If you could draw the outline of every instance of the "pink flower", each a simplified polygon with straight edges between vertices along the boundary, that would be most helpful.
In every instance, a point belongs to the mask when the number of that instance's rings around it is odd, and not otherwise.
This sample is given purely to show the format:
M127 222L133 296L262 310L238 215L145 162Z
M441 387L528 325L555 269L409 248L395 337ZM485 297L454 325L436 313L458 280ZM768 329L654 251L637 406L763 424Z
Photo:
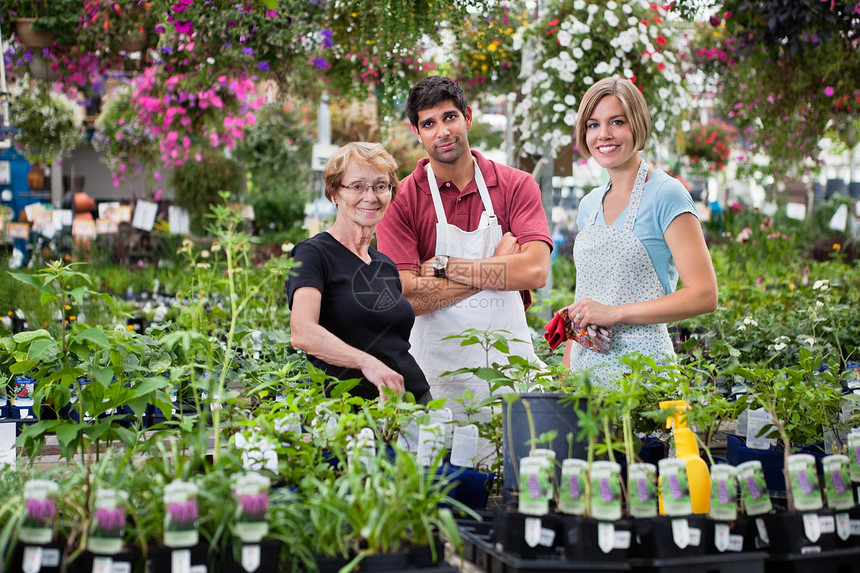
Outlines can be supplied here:
M825 95L829 96L827 97L833 96L834 92L834 88L831 86L827 86L824 90Z

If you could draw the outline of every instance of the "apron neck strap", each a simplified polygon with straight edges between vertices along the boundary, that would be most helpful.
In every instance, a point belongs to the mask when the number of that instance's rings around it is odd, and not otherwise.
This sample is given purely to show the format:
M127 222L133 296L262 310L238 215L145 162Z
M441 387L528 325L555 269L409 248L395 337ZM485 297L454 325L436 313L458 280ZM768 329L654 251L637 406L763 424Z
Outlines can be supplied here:
M649 167L643 158L640 162L628 205L628 211L625 220L625 229L632 231L638 212L644 187L648 172ZM611 180L605 184L597 209L593 209L589 218L588 225L594 225L596 220L597 215L600 210L606 193L611 189L612 184Z
M437 182L431 164L428 162L426 166L427 177L437 217L437 222L447 225L447 219L441 199ZM474 173L474 178L486 212L489 217L495 217L492 202L484 178L475 158L473 155Z

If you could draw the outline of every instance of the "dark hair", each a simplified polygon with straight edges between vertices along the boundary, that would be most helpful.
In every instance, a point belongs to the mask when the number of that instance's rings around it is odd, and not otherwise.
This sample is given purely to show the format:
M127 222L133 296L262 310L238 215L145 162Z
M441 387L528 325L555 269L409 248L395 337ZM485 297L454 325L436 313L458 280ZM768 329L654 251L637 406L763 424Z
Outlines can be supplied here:
M442 76L428 76L421 80L412 87L407 98L406 107L408 119L413 127L418 127L418 113L422 110L433 107L445 101L451 100L459 111L465 116L468 104L463 89L455 82L449 78Z

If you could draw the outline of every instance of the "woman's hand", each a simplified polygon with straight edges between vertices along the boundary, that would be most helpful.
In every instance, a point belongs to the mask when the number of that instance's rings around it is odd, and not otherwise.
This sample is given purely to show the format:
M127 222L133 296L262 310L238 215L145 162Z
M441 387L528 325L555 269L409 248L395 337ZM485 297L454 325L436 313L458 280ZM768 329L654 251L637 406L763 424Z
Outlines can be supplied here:
M403 376L389 367L381 361L367 353L363 353L359 361L358 366L367 380L376 386L379 391L380 399L383 401L388 400L383 388L389 388L397 392L404 392L405 389Z
M606 327L612 326L622 321L618 317L618 306L607 306L587 298L582 298L565 308L571 321L576 324L584 328L590 325L594 325Z

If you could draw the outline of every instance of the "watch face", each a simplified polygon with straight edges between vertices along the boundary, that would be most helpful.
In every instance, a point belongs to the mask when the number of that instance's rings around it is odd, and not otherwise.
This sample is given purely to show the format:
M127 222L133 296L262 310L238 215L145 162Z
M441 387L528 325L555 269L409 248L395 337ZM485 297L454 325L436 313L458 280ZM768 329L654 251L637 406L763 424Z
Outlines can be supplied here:
M441 270L446 268L448 260L448 257L440 255L434 258L433 261L432 266L434 269Z

